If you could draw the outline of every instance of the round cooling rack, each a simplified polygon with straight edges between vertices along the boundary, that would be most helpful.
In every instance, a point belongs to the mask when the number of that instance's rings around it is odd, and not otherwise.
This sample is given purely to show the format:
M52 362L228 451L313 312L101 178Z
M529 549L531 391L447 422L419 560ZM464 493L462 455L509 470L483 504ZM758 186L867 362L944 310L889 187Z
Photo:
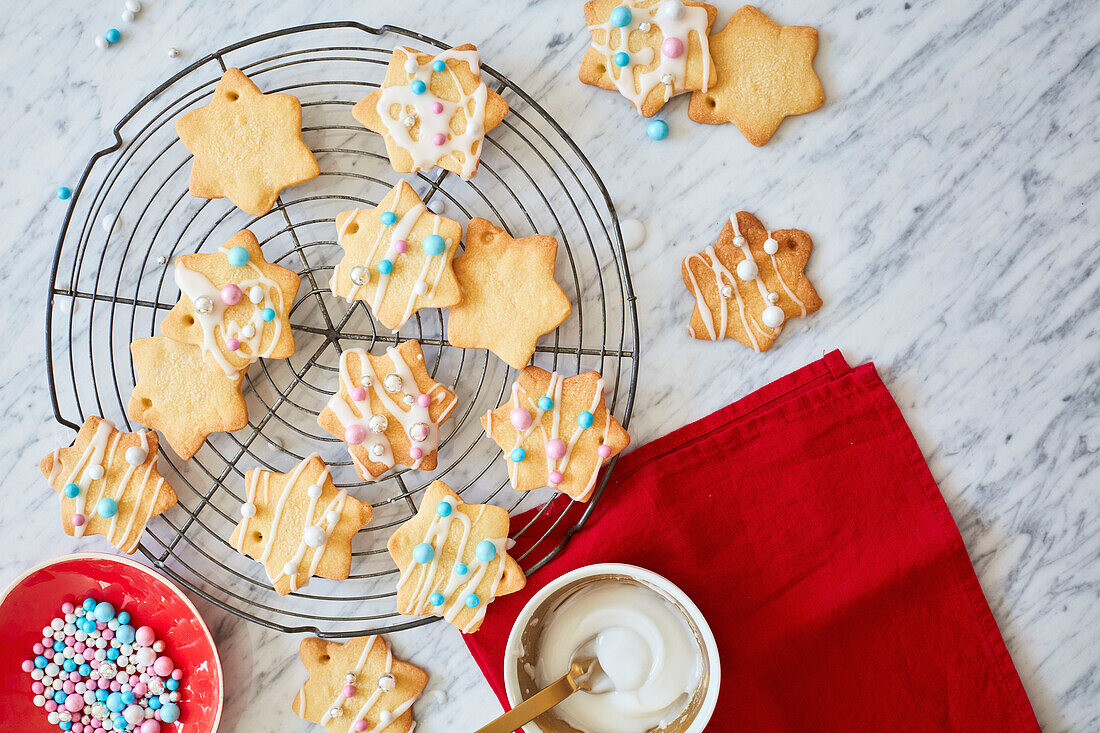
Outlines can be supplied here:
M482 430L479 417L504 399L516 374L486 350L454 348L446 341L442 311L422 310L396 334L377 324L364 303L349 304L327 291L330 270L341 257L333 221L338 211L375 206L400 177L390 167L381 137L359 126L350 108L381 83L393 46L410 45L429 52L450 46L405 29L335 22L289 28L241 41L202 58L144 97L114 128L115 143L91 157L71 200L54 256L46 311L47 369L56 420L76 430L88 415L101 415L132 431L125 408L135 380L128 348L132 339L157 334L159 322L179 297L169 265L177 254L213 251L243 227L257 234L266 258L301 274L301 287L291 312L297 352L287 360L262 360L249 369L244 383L249 425L233 434L214 434L189 462L162 448L161 469L180 495L179 505L150 523L139 549L156 567L221 608L271 628L336 637L400 630L439 620L395 613L396 568L384 547L389 535L415 512L420 493L434 479L443 479L469 502L498 504L515 513L538 508L535 520L512 524L518 559L528 573L554 557L588 518L614 467L613 460L588 506L559 499L548 489L522 494L511 489L499 448ZM628 426L638 367L637 312L617 217L604 185L581 150L531 97L490 66L482 66L483 78L512 108L501 125L486 136L478 175L469 182L440 169L405 176L430 208L462 223L483 216L515 236L554 235L559 243L557 278L575 306L568 320L540 343L532 363L568 375L595 369L604 375L609 409ZM285 191L269 214L252 218L225 200L198 200L187 192L191 155L175 135L175 118L208 102L225 68L240 67L265 93L290 92L302 101L304 138L322 167L319 178ZM412 337L421 343L432 377L458 393L458 408L444 427L436 471L395 470L370 483L358 479L344 445L319 427L315 419L337 385L340 352L347 347L380 350ZM245 471L258 467L284 472L315 451L332 467L337 484L376 507L373 522L354 539L351 578L337 582L316 578L295 594L278 596L258 563L234 551L227 542L240 514Z

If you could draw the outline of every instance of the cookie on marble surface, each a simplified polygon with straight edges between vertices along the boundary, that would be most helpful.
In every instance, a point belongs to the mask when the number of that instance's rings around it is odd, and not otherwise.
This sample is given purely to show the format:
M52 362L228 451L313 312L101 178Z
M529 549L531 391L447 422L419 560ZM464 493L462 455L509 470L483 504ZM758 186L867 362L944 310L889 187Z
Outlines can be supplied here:
M758 219L750 213L742 211L730 217L721 231L716 245L709 246L701 253L689 255L682 263L682 275L685 286L695 299L695 307L690 318L689 331L693 338L709 340L732 338L757 351L766 351L774 344L788 319L813 313L821 307L822 301L803 271L813 246L810 236L797 228L769 233Z
M248 230L241 230L215 253L182 255L176 258L174 265L175 281L181 292L180 299L161 324L161 333L175 340L201 346L205 357L211 364L223 370L228 378L235 379L258 358L286 358L294 353L295 345L288 318L299 286L299 276L290 270L266 261L254 234Z
M818 48L818 32L815 28L800 26L780 26L755 7L746 5L736 11L725 27L710 37L711 50L718 73L718 80L710 89L692 93L688 112L691 120L708 124L733 122L753 145L761 146L768 142L785 117L807 113L821 107L825 100L822 85L813 68L813 61Z
M133 553L147 524L152 517L161 514L177 502L177 494L157 470L157 434L144 431L125 433L117 430L111 422L98 417L89 417L82 426L72 446L55 450L40 461L40 469L60 498L63 529L68 536L102 535L124 553Z
M359 501L334 485L329 469L317 453L305 458L289 472L281 473L260 469L246 471L246 497L240 511L241 519L229 539L232 547L263 564L277 593L285 595L302 587L314 576L337 580L346 579L350 573L352 537L371 520L373 511L371 505Z
M481 76L479 55L474 44L465 44L433 56L407 47L394 48L382 86L360 101L353 109L353 116L368 129L383 135L391 165L399 174L440 167L470 180L476 174L483 149L485 133L498 126L508 112L508 104L498 93L488 89Z
M215 432L230 432L243 428L248 422L247 407L241 392L241 378L229 379L222 370L206 362L201 347L161 336L136 339L131 345L131 353L137 380L128 404L127 413L131 419L160 432L181 459L189 459L199 450L209 435Z
M315 178L321 172L316 160L302 139L302 114L299 99L289 94L264 94L240 69L232 68L225 71L208 105L190 111L178 118L175 125L178 136L193 156L188 190L193 196L210 199L227 197L241 210L260 217L272 209L281 190Z
M571 313L571 303L554 278L557 242L553 237L541 235L514 239L502 229L483 219L475 218L468 224L464 253L454 260L454 269L463 293L463 302L449 309L447 331L450 344L463 348L487 348L515 369L521 369L530 362L539 337L556 329Z
M525 587L526 579L517 562L507 554L508 545L509 515L505 509L487 504L468 504L444 482L436 480L426 489L418 513L402 525L389 539L387 548L401 572L397 590L397 611L405 615L432 615L442 617L465 633L473 633L480 627L489 604L497 597L515 592Z
M455 393L431 379L418 341L410 340L388 349L384 355L374 356L361 349L351 349L341 352L338 387L318 418L320 427L347 443L350 456L361 478L370 481L398 464L425 471L436 468L441 426L449 417L458 401Z
M484 414L481 421L487 433L503 450L512 487L523 492L547 486L562 492L579 501L588 501L594 489L601 466L629 445L630 436L610 413L605 404L603 378L595 371L569 377L529 365L521 371L512 387L511 396L499 407Z
M334 295L345 298L348 303L358 300L367 302L376 318L388 328L397 331L420 308L447 308L460 302L461 292L452 267L452 260L461 240L462 228L457 222L430 212L410 185L402 180L387 194L376 208L345 211L336 216L337 240L345 254L331 276L330 287Z
M708 34L717 16L717 9L711 4L687 0L591 0L584 5L584 14L593 41L583 57L579 78L583 83L621 92L645 118L655 115L671 97L692 90L709 90L718 78L709 47Z
M300 658L309 675L292 704L292 711L301 718L324 726L328 733L344 733L359 731L373 731L377 733L409 733L415 728L412 707L427 685L428 675L424 670L403 661L394 659L388 642L382 636L362 636L344 642L310 638L303 639L300 645Z

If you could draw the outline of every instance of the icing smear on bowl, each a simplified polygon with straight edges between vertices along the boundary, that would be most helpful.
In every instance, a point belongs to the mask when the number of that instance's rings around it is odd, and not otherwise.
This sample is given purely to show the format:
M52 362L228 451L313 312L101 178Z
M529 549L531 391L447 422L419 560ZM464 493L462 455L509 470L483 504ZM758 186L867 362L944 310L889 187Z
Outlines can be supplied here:
M594 636L597 659L615 690L601 694L576 693L553 709L553 715L584 733L643 733L671 722L685 710L700 682L703 664L698 643L684 614L657 592L642 584L617 582L589 586L577 590L548 615L538 644L540 652L533 676L540 687L550 684L568 670L570 657L576 649Z

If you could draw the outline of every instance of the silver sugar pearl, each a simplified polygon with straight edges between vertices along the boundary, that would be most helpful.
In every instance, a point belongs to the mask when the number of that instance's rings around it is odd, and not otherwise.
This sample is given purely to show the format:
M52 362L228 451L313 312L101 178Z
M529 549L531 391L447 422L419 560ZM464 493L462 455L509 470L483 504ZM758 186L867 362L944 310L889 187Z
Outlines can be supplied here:
M357 285L364 285L369 279L369 272L364 266L354 266L350 272L350 279Z
M158 264L165 265L168 263L168 257L163 255L161 255L157 257L157 259Z
M393 690L396 684L395 677L390 673L384 673L378 677L378 688L384 692Z
M122 20L127 23L135 21L135 14L129 10L124 10L121 15Z
M732 296L733 292L732 288L727 285L720 288L720 293L724 298L728 298Z
M671 74L666 73L660 77L660 81L663 85L667 86L671 86L674 80Z
M402 402L407 406L411 406L415 403L415 398L411 394L405 393L402 398Z
M101 678L114 678L118 673L117 667L112 663L108 661L104 661L100 665L98 670Z
M402 121L407 128L411 128L415 125L417 121L417 117L413 114L409 114L404 117Z
M360 380L360 384L365 388L369 388L373 385L373 381L369 375L363 375Z
M92 706L91 713L92 717L101 720L105 719L108 715L108 711L105 705L106 704L98 703Z
M768 302L773 304L777 302L779 298L778 293L774 292L769 292L767 295Z
M346 684L353 684L356 680L356 674L353 672L347 672L344 677Z
M213 309L213 303L211 297L205 296L199 296L194 302L194 309L197 313L204 314L210 313Z
M339 718L342 714L342 709L335 706L328 711L331 718Z
M380 444L374 444L371 449L371 454L377 457L379 457L383 455L385 451L384 445Z
M385 431L388 425L388 420L386 416L381 414L376 414L369 417L368 426L372 432L381 433Z
M383 385L386 391L391 392L397 392L403 387L403 381L401 377L395 373L392 373L385 376L383 381Z
M430 436L430 428L428 424L420 422L412 424L409 429L409 436L413 442L423 442Z
M643 22L638 25L638 30L642 32L649 32L652 26L650 22Z
M175 58L180 55L180 51L174 47L170 47L167 53L170 58Z

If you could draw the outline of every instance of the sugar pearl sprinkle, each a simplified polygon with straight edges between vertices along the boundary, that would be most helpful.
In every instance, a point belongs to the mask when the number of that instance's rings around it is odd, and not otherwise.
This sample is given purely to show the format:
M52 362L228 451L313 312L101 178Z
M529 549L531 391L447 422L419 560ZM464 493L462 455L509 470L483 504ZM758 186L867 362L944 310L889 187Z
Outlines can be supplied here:
M93 733L97 731L126 731L130 733L161 733L161 723L174 724L180 717L180 690L183 673L165 652L167 646L149 626L136 626L128 611L117 612L110 602L87 598L79 605L66 602L61 607L61 613L42 628L42 641L33 645L31 656L23 661L22 668L31 678L30 691L34 705L44 709L47 722L71 733Z

